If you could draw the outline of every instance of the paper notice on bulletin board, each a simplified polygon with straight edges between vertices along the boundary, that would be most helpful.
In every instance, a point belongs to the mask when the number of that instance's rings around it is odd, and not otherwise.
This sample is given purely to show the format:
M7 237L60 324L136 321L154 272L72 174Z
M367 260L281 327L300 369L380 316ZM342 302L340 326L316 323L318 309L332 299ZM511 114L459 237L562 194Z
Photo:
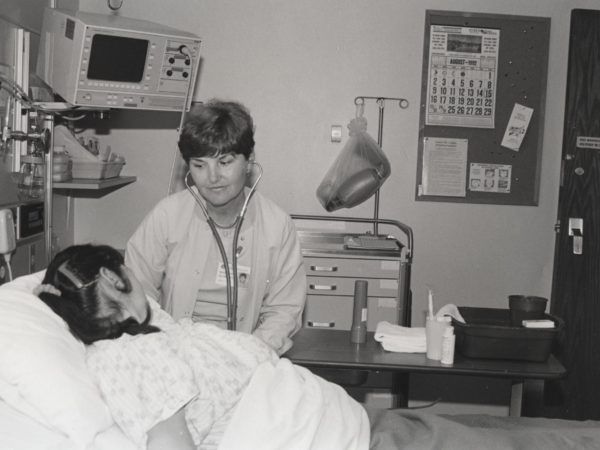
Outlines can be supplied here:
M442 196L465 197L466 193L465 183L466 177L468 139L439 138L427 137L424 139L423 152L422 195L433 195Z
M513 108L501 145L504 147L511 149L515 151L519 151L523 140L529 126L530 121L533 114L533 109L516 103Z
M426 118L426 125L486 128L494 128L499 43L500 39L500 30L484 28L432 25L430 34Z
M483 192L510 193L511 189L511 178L512 166L508 165L471 163L469 177L469 190Z

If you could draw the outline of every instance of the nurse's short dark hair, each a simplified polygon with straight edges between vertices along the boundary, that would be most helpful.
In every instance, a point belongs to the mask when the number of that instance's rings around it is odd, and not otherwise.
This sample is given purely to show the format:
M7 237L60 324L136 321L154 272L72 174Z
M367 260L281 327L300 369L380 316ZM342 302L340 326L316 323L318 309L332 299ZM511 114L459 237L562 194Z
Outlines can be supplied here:
M191 158L208 157L216 157L230 153L243 155L247 160L254 150L254 126L252 117L246 107L237 102L214 99L204 103L196 105L187 113L179 139L178 146L183 159L188 163Z

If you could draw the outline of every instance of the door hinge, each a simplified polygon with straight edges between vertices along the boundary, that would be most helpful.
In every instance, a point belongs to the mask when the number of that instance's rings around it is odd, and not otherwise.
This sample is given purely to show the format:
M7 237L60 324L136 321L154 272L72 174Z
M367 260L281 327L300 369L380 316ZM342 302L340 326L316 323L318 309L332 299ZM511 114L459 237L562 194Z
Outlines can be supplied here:
M560 220L557 220L554 226L554 230L556 234L560 233L560 231L561 225Z

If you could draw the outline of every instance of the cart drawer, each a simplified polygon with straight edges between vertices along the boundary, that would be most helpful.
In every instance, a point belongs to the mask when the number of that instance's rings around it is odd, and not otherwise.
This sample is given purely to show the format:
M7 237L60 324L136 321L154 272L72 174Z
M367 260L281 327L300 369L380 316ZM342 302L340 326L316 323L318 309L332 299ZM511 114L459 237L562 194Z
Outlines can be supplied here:
M304 258L307 274L317 276L331 276L357 278L382 278L397 279L399 276L400 264L400 260L370 259L336 258L309 257L305 256Z
M318 296L308 295L303 317L304 327L315 328L323 328L349 330L352 324L353 302L353 297L343 296L328 296L320 295ZM389 298L373 297L369 296L367 306L368 310L367 323L367 327L368 331L375 331L377 324L381 321L388 321L394 323L397 321L397 298Z
M355 287L355 279L351 278L331 277L319 277L307 276L308 286L308 293L318 295L336 295L353 296ZM391 297L398 297L398 279L369 279L368 282L368 296Z

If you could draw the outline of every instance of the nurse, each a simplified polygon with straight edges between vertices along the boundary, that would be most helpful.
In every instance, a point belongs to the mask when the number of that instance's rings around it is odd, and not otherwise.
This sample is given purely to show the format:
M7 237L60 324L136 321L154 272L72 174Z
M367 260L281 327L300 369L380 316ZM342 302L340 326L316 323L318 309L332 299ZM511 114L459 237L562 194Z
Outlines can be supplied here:
M169 196L158 203L133 234L126 247L125 263L142 283L146 292L160 303L162 307L176 319L188 317L195 321L207 321L227 328L227 275L214 231L219 235L231 271L233 241L237 225L241 222L236 248L237 268L237 309L235 329L255 335L281 355L292 346L291 336L301 327L301 317L306 298L306 275L296 231L290 216L273 202L248 187L255 168L260 168L254 161L254 127L252 118L244 106L235 102L213 100L195 107L187 114L178 143L181 154L189 169L186 179L187 189ZM212 230L206 216L212 220ZM246 212L241 219L242 208Z

